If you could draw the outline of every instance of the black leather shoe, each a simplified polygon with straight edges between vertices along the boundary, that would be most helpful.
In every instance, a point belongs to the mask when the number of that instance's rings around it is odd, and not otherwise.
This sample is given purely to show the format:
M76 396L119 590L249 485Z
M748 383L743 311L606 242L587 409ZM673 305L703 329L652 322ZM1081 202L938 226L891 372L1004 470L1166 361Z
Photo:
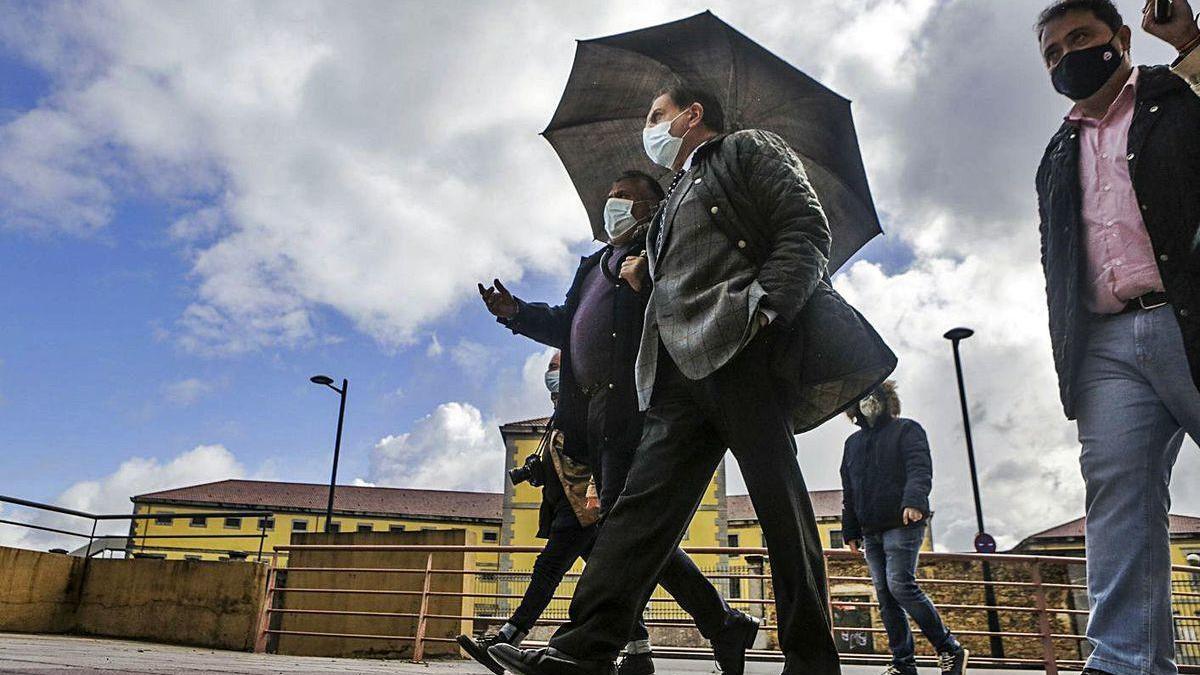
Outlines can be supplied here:
M489 655L504 668L519 675L616 675L616 669L611 661L585 661L573 658L552 648L546 648L534 650L522 650L507 644L498 644L488 648Z
M710 642L718 665L724 675L743 675L745 668L745 655L747 650L752 647L761 624L757 619L735 609L726 620L725 625L717 636Z
M645 653L632 654L625 656L621 661L617 669L617 675L651 675L655 673L655 669L651 652L643 652Z
M497 634L481 636L478 641L466 635L460 635L455 639L462 649L472 658L497 675L504 675L504 668L497 663L488 653L487 649L496 644L510 644L504 635Z

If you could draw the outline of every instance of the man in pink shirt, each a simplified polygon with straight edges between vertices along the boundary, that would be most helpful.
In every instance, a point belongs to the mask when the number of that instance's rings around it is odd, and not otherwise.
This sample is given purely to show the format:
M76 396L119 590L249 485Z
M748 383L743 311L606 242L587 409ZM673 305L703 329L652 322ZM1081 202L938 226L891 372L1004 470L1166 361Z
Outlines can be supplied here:
M1173 17L1158 23L1147 1L1142 22L1146 31L1174 46L1180 54L1173 67L1135 67L1130 55L1132 34L1111 0L1060 0L1041 13L1037 25L1042 54L1056 91L1076 102L1047 149L1037 176L1044 270L1047 278L1051 338L1064 409L1068 418L1077 419L1086 492L1086 540L1090 613L1087 636L1093 647L1085 672L1095 675L1172 675L1178 672L1175 659L1168 520L1170 475L1185 433L1200 439L1200 140L1200 31L1187 0L1175 0Z

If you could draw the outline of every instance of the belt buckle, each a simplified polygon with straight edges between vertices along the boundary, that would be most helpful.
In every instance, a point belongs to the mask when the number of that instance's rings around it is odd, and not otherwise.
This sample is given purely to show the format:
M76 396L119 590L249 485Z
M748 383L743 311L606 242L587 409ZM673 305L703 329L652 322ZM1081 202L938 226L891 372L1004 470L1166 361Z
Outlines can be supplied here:
M1145 303L1145 296L1140 296L1137 300L1138 304L1142 310L1151 310L1159 308L1164 306L1169 303L1165 300L1156 304L1148 306Z

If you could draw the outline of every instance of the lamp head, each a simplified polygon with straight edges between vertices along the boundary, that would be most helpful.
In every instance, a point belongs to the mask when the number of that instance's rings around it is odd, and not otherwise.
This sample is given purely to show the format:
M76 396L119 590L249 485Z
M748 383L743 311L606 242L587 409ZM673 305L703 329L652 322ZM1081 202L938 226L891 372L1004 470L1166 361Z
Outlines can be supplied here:
M1191 566L1200 567L1200 553L1193 553L1186 556L1187 563Z
M334 380L328 376L322 375L317 375L310 378L310 381L315 384L328 386L333 384Z
M963 327L955 328L948 331L944 334L944 338L956 342L970 337L974 335L974 330Z

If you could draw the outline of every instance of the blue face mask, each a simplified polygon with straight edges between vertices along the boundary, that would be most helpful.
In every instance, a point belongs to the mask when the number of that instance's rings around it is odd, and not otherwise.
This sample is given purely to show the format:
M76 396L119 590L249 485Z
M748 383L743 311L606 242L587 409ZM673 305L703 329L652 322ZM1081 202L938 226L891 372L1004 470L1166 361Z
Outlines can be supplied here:
M560 390L560 370L554 370L552 371L547 371L545 375L545 383L548 390L551 394L558 394Z

